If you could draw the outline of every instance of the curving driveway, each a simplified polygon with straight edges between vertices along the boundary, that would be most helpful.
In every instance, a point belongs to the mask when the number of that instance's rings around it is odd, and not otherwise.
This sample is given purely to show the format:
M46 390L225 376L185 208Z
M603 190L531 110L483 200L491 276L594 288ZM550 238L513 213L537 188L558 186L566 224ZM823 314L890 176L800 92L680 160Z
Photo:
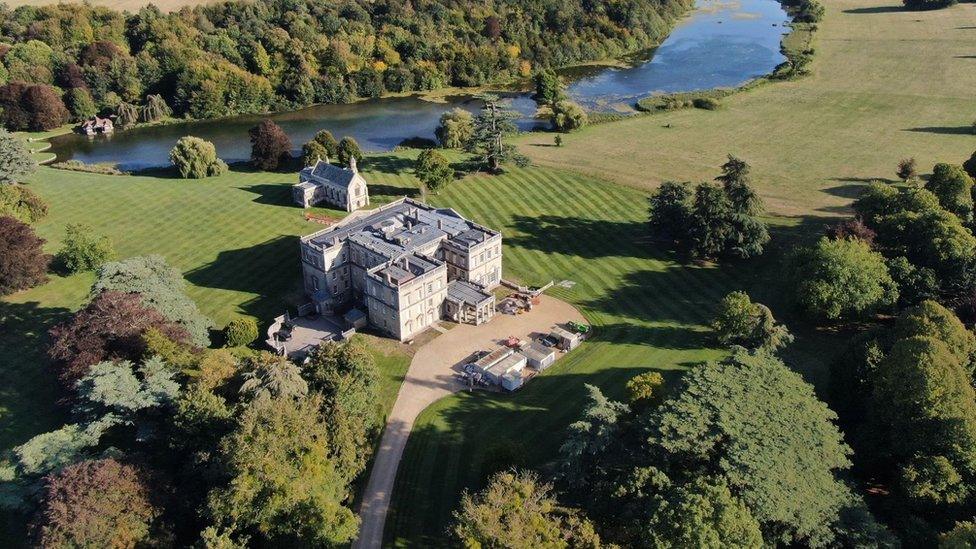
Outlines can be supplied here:
M554 325L570 321L585 322L583 316L569 304L549 296L542 295L540 304L530 312L520 315L497 314L490 322L481 326L459 325L437 337L417 351L413 358L385 427L373 464L359 511L361 522L359 537L353 544L353 549L376 549L382 547L384 526L399 463L416 417L428 406L438 400L465 388L454 377L456 367L474 351L490 349L511 335L525 339L532 333L548 333Z

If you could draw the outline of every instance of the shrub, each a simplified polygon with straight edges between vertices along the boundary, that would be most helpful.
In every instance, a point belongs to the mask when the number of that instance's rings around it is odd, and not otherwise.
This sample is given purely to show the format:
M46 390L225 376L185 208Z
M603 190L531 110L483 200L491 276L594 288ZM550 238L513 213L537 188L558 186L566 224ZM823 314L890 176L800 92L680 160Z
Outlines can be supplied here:
M193 136L184 136L178 140L170 153L170 159L182 178L201 178L221 175L227 171L227 164L217 157L216 150L212 143Z
M290 160L292 145L290 140L282 128L272 121L265 119L249 131L252 146L251 161L257 169L271 171L281 167Z
M976 152L974 152L969 159L964 162L962 166L969 176L976 179Z
M98 236L94 235L91 228L85 225L71 224L66 226L64 239L61 250L57 253L57 260L61 267L70 273L95 270L114 256L114 250L111 241L105 236Z
M42 219L47 215L48 205L36 194L27 187L19 184L0 184L0 217L6 216L11 217L25 223L33 223Z
M82 161L73 159L55 163L50 167L64 170L105 175L128 175L128 173L118 169L115 165L107 163L88 164Z
M900 161L897 168L896 174L902 181L907 182L916 178L917 176L917 164L915 158L908 158Z
M226 344L230 347L237 347L249 345L255 341L259 335L257 323L252 317L243 317L232 320L225 329Z
M0 217L0 296L37 286L47 280L46 272L50 263L51 257L43 252L42 247L45 241L35 235L34 230L28 225L11 217Z
M0 127L0 184L6 184L22 182L36 170L36 164L33 160L27 147L21 138L14 136Z

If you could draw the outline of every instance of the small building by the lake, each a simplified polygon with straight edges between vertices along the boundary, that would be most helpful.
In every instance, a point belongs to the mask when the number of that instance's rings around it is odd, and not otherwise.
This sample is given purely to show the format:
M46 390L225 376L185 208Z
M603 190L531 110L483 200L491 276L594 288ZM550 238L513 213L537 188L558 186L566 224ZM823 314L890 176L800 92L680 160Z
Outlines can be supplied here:
M97 134L111 134L114 130L114 122L109 118L101 118L96 115L96 116L82 123L78 130L85 135L93 136Z
M299 183L292 186L294 202L299 205L306 208L323 202L338 209L351 212L370 205L367 183L358 170L355 158L350 158L348 167L341 167L330 164L327 158L317 160L315 164L302 169L299 174Z

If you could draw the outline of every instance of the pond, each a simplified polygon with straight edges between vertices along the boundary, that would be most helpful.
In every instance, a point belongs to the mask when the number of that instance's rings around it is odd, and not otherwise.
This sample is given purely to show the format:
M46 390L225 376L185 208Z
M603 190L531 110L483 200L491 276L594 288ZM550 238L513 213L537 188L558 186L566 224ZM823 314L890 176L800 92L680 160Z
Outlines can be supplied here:
M690 91L719 87L732 87L768 73L784 60L779 48L783 33L787 31L788 16L776 0L699 0L694 10L678 24L666 40L651 52L633 57L625 67L589 66L564 71L570 96L591 111L629 111L636 100L654 93ZM168 154L176 140L185 135L194 135L214 143L221 158L231 162L247 160L250 150L247 130L264 118L270 118L282 126L296 146L309 140L318 130L329 129L336 137L353 136L367 152L389 150L410 137L433 138L440 114L457 106L476 112L480 102L469 96L459 95L432 102L416 96L383 98L342 105L320 105L299 110L268 115L253 115L139 128L107 136L90 137L74 134L52 138L52 151L61 160L75 159L88 163L114 163L126 171L168 165ZM545 122L534 119L535 105L526 91L502 94L523 117L519 124L523 131L545 126Z

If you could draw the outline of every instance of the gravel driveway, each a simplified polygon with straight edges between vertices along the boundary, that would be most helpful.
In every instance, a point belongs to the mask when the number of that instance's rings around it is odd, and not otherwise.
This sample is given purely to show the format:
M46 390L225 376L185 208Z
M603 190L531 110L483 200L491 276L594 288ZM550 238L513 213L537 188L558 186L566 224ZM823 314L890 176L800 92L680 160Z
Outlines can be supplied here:
M353 545L353 549L375 549L381 547L386 516L400 460L416 417L433 402L465 388L453 377L459 364L476 350L488 350L512 335L525 339L532 333L548 333L553 326L569 321L586 322L581 314L569 304L549 296L542 295L540 304L530 312L520 315L506 315L498 313L490 322L481 326L459 325L437 337L416 352L413 358L383 432L360 508L361 525L359 538ZM552 367L559 367L559 361Z

